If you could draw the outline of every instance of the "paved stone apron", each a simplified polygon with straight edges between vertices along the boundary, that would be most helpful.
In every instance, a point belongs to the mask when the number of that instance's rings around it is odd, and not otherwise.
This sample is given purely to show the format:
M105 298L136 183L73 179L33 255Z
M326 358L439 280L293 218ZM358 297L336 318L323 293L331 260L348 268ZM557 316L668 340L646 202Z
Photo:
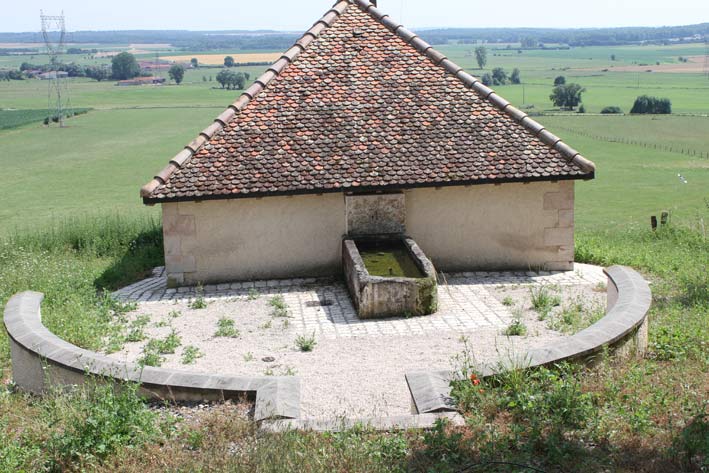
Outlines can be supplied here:
M548 285L568 286L579 285L594 285L607 282L601 267L576 263L573 271L534 272L474 272L443 274L439 286L439 311L434 315L411 318L394 318L375 320L360 320L357 316L344 283L330 279L303 278L284 280L267 280L211 285L205 285L202 289L203 297L207 300L247 296L253 289L264 295L282 294L294 317L293 326L302 332L309 333L314 331L318 336L331 338L359 336L414 335L444 331L459 331L479 328L502 327L509 325L513 316L509 309L492 296L486 287ZM121 289L113 294L119 300L145 303L192 299L198 295L198 289L193 287L167 288L164 267L154 269L151 277Z

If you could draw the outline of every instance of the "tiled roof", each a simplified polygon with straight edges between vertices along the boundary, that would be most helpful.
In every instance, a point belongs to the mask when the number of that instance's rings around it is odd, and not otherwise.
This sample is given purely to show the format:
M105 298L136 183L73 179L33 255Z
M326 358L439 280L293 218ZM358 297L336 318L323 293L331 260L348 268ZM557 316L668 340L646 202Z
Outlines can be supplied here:
M226 110L140 191L145 203L308 193L521 181L593 178L595 166L585 158L414 34L398 24L366 0L346 0L340 1Z

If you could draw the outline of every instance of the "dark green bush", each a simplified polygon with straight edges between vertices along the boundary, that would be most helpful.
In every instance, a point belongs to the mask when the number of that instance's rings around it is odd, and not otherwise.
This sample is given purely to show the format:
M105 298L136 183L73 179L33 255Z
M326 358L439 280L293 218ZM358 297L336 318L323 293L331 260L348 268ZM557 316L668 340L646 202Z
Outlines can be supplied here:
M605 107L601 110L601 114L621 114L623 113L621 108L617 106L607 106L609 107Z
M633 106L630 112L632 114L671 114L671 101L666 98L660 98L644 95L636 98Z

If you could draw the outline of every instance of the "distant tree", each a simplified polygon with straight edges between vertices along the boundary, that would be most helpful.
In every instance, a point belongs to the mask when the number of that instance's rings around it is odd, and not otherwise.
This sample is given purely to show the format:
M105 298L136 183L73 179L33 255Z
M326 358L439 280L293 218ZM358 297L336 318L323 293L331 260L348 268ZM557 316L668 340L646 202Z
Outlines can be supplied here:
M250 73L246 72L244 72L245 79L246 81L250 80Z
M617 106L609 106L603 108L600 113L603 114L621 114L623 113L621 108Z
M554 88L550 98L554 105L569 110L573 110L581 101L581 94L587 90L580 85L573 83L569 84L559 85Z
M579 106L578 113L582 114L586 113L586 110L585 105L582 104Z
M85 68L85 76L100 82L109 78L109 73L107 68L99 66L89 66Z
M507 75L503 68L498 67L493 69L492 74L493 85L505 85L508 79Z
M479 69L483 69L486 66L487 62L487 48L484 46L479 46L475 48L475 55L477 64Z
M192 68L198 68L199 66L199 64L198 59L193 57L190 61L190 64Z
M228 82L228 76L231 72L225 69L218 73L216 77L216 81L220 84L222 88L225 88Z
M204 74L202 77L203 82L207 82L207 78Z
M15 80L24 80L25 76L21 70L16 70L13 69L5 71L0 71L0 80L4 80L8 81Z
M616 55L614 54L613 53L610 57L611 61L616 61Z
M666 98L660 98L644 95L636 98L633 106L630 112L632 114L671 114L671 101Z
M134 78L140 74L140 68L134 56L130 53L126 52L122 52L112 58L112 77L117 80L124 80Z
M180 64L175 64L170 67L168 73L170 78L175 81L179 85L183 81L185 70L184 66Z
M229 70L224 69L217 75L216 79L219 84L224 88L228 90L232 90L241 89L245 88L246 80L245 75L241 72L235 73Z
M566 78L563 76L557 76L554 81L554 86L557 86L566 84Z
M226 56L224 59L224 66L228 68L230 68L234 66L235 64L234 58L231 56Z
M520 71L518 68L514 68L510 76L510 82L513 84L520 84L521 82L520 75Z
M230 73L229 79L229 83L234 90L239 89L244 89L246 81L244 74L241 72L236 73Z
M492 77L490 73L485 73L481 78L482 83L487 86L488 86L492 85L493 81Z
M537 42L534 38L528 37L522 38L520 47L525 48L533 48L537 47Z

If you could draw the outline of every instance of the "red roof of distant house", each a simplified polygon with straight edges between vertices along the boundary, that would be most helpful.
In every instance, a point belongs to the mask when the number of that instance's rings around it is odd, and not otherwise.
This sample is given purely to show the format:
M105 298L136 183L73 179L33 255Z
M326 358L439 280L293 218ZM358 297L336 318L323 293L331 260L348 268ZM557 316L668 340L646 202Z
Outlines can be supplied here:
M310 193L501 182L593 178L595 166L589 161L422 40L392 20L366 0L341 0L211 125L170 162L168 166L140 191L146 203Z

